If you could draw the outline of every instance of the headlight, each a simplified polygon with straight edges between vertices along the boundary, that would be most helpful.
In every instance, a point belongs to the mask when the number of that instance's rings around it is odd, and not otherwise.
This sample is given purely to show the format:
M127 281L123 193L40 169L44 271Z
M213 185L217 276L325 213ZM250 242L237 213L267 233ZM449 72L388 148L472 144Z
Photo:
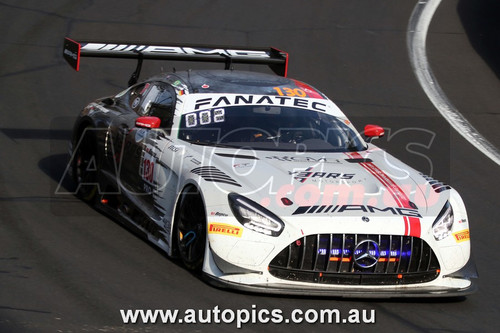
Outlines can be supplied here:
M436 240L440 240L444 239L450 235L454 220L453 209L449 202L447 201L440 213L435 221L432 226L433 230L433 234Z
M232 211L237 220L245 227L260 233L276 237L280 235L284 228L284 223L273 213L249 199L235 193L229 193L228 198L229 204Z

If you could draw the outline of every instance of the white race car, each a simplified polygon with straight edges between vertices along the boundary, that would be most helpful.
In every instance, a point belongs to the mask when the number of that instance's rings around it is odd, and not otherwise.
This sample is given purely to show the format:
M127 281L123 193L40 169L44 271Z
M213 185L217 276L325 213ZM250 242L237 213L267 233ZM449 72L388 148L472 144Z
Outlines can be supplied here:
M471 260L469 222L463 200L453 188L418 172L369 142L385 133L377 125L366 125L363 138L337 106L323 94L307 84L286 77L287 54L275 49L258 49L169 45L77 42L65 39L64 56L73 67L78 68L81 56L130 57L140 59L130 87L114 96L98 99L83 109L76 122L71 147L71 168L78 195L136 230L171 256L180 258L187 268L199 272L216 286L269 293L275 293L356 297L414 297L466 295L474 291L475 267ZM223 61L229 70L186 71L161 74L137 84L142 58ZM278 75L231 70L232 63L269 64Z

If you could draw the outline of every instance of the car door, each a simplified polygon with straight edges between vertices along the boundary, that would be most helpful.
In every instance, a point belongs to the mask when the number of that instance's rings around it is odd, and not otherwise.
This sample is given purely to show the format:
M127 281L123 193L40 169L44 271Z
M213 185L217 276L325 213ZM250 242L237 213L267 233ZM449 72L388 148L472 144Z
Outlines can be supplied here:
M113 148L112 155L113 161L117 167L117 183L121 192L127 196L133 194L140 194L144 191L141 190L142 185L137 176L137 171L140 161L142 146L142 139L147 130L136 128L135 123L137 119L141 114L141 106L146 97L152 83L147 82L138 84L128 89L127 93L120 97L117 103L121 106L122 113L113 119L110 125L110 133L112 133L110 143Z
M160 158L164 150L171 141L169 137L171 130L174 110L175 92L169 85L162 82L148 82L131 92L129 100L130 106L135 114L132 120L126 117L122 119L122 123L117 125L123 127L122 161L120 171L120 180L124 189L128 191L127 195L134 203L147 216L160 224L165 212L159 203L158 192L164 188L166 166L160 163ZM137 126L136 121L141 117L157 117L160 121L160 128L147 128L143 126ZM152 225L147 229L154 229Z

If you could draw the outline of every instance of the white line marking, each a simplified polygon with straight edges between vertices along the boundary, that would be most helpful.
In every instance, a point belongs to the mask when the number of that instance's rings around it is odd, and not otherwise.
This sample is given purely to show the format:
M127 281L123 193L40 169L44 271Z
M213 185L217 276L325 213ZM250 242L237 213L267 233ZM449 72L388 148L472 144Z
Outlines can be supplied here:
M448 99L438 83L429 65L426 52L426 39L429 25L435 12L442 0L419 0L411 15L407 31L407 45L410 61L414 72L420 84L430 100L437 109L456 131L480 151L500 166L500 153L498 149L479 133Z

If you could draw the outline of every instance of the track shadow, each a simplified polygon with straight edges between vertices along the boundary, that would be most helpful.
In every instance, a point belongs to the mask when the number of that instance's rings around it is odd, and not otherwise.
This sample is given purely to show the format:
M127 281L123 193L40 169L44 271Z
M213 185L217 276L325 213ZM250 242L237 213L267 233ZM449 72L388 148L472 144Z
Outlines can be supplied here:
M39 160L38 165L39 169L45 173L51 180L48 196L50 199L50 211L56 216L87 216L89 217L98 215L98 212L75 196L76 185L68 173L69 154L65 153L66 154L56 154L50 155Z
M112 221L145 241L149 246L174 264L185 269L180 259L168 257L165 252L156 246L149 242L145 234L139 231L134 227L123 223L119 221L114 217L84 202L75 195L77 186L68 172L68 168L70 160L70 155L65 152L60 154L53 154L43 158L38 163L38 167L52 180L50 190L50 204L51 212L57 216L81 216L85 217L106 216ZM200 279L199 274L187 271L191 274Z
M37 129L15 128L0 128L0 132L1 132L12 140L21 140L25 139L38 140L64 140L69 141L71 134L71 130L57 129Z
M457 7L457 11L466 33L471 44L475 51L479 54L495 73L498 78L500 78L500 1L496 0L459 0Z
M65 154L58 154L50 155L44 158L39 161L38 166L45 174L57 183L54 191L59 188L59 191L65 191L63 192L73 193L76 188L75 184L71 178L66 172L68 167L70 157L67 153Z

